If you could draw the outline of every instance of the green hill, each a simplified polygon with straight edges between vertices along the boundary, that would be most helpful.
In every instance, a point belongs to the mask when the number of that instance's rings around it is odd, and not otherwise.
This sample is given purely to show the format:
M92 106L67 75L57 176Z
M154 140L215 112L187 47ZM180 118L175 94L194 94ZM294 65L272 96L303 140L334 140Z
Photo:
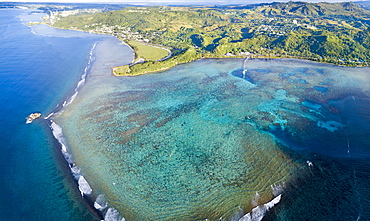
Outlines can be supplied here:
M242 6L213 6L185 7L158 6L148 7L128 7L121 10L90 14L77 15L59 18L55 23L56 27L82 30L86 31L111 34L123 39L144 41L173 48L173 57L170 62L155 63L156 70L166 68L168 63L177 64L176 59L183 61L185 56L189 61L201 57L218 57L226 55L244 56L246 52L256 57L295 57L351 66L367 66L370 61L369 55L370 51L370 12L356 4L351 2L339 3L322 3L288 2ZM137 64L134 69L140 71L140 66L145 67L146 71L151 72L149 64ZM189 50L194 51L191 56L182 54Z
M318 16L343 15L352 16L368 16L369 12L358 5L352 2L334 3L329 3L323 2L319 3L297 2L289 2L285 3L272 3L271 5L267 5L267 7L278 10L278 14L283 15L300 16L304 17L309 16L317 17ZM356 14L353 13L356 12Z

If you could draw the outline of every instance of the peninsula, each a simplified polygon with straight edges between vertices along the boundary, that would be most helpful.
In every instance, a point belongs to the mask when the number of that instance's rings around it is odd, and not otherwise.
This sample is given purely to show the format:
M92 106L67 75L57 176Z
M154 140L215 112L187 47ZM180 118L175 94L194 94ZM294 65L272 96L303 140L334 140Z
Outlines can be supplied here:
M88 32L112 34L135 48L137 62L133 64L114 68L114 75L135 75L166 70L178 64L188 62L202 58L242 57L247 55L252 58L297 58L348 66L369 66L370 58L370 11L353 2L333 3L288 2L251 5L172 7L174 6L126 7L120 10L91 13L80 13L63 16L53 13L54 19L45 19L46 22L51 20L54 27L69 29L82 30ZM138 48L138 44L149 46L157 45L171 51L172 57L165 59L161 59L166 55L144 59Z

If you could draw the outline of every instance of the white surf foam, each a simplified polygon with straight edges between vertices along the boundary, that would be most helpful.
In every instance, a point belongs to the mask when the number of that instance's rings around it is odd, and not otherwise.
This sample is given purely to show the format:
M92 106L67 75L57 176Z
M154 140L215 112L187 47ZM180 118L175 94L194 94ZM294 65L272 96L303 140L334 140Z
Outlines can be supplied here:
M79 88L85 84L85 78L81 79L78 83L77 88ZM86 77L86 76L85 75L85 77Z
M57 124L51 120L50 119L51 125L50 123L50 127L54 136L61 146L61 151L65 159L69 164L73 164L73 160L72 156L68 151L68 147L66 143L65 139L63 135L62 128Z
M80 89L85 83L86 82L87 74L90 69L93 58L94 53L93 53L97 44L98 43L95 43L90 51L90 55L87 66L85 68L83 74L82 74L80 79L78 83L77 84L76 88L74 90L74 94L69 98L64 101L62 106L64 107L71 104L77 96Z
M108 204L104 196L105 195L100 194L96 199L94 203L94 207L99 210L104 210L107 206Z
M36 35L38 34L34 31L33 27L29 27L31 28L31 33L35 35Z
M78 183L78 187L82 195L88 195L92 193L92 189L86 180L80 173L80 168L77 167L74 162L72 156L68 151L68 147L66 143L65 139L63 135L63 131L61 127L57 124L51 120L50 128L52 129L52 132L57 141L59 142L61 146L61 150L64 157L67 162L68 163L72 174L77 181Z
M65 142L63 135L62 128L57 124L52 121L51 120L51 124L50 126L52 130L52 132L54 136L58 141L61 145L62 150L63 152L67 152L68 151Z
M69 153L69 149L67 145L64 137L62 128L57 124L50 119L53 115L55 114L59 114L64 110L59 110L61 111L51 113L45 118L50 120L50 127L55 138L59 142L61 146L61 151L70 168L70 170L75 180L77 181L79 190L82 196L88 195L92 194L93 190L90 185L81 173L81 169L75 165L72 155ZM105 221L125 221L125 219L121 216L117 210L113 208L109 208L106 210L108 203L103 195L99 195L96 199L94 203L94 207L98 210L102 211L106 211L104 218ZM91 66L93 59L93 53L97 43L95 43L90 51L90 57L87 65L74 91L75 92L71 97L67 99L63 102L62 107L64 107L72 103L78 94L80 88L85 84L86 80L87 74ZM59 105L55 108L58 109Z
M80 176L80 172L81 172L80 168L78 167L74 164L70 164L69 166L72 173L72 174L77 181L79 177Z
M71 104L78 94L78 90L75 90L75 92L70 98L65 101L64 100L63 107L64 107L70 104Z
M258 206L252 209L253 210L249 213L240 218L239 221L261 221L263 218L266 212L278 203L280 202L281 198L281 194L279 195L269 202L265 204Z
M44 118L45 119L47 120L48 119L55 114L54 113L53 111L52 113L51 113Z
M109 208L104 217L104 221L125 221L125 219L124 218L120 216L119 212L115 209L113 208Z
M86 180L82 175L80 175L78 181L78 183L79 189L82 195L90 195L92 193L92 189Z

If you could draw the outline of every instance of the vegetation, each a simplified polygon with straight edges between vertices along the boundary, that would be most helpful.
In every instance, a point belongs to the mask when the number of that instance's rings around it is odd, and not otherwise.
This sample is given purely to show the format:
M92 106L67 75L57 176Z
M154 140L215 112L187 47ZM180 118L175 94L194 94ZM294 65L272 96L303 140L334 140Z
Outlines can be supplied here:
M127 73L130 71L129 65L123 65L125 66L114 67L113 70L113 74L118 75L122 74Z
M146 44L145 43L131 40L127 41L127 42L134 50L136 55L135 57L136 60L143 59L146 61L154 61L159 60L168 56L169 52L166 50L162 48Z
M186 52L182 53L170 58L163 61L152 61L143 63L139 63L134 65L129 68L129 70L125 69L124 70L125 67L129 67L129 65L121 66L117 68L122 68L124 69L115 69L114 72L115 75L137 75L144 74L161 71L166 70L177 65L177 64L190 62L198 59L201 58L201 54L196 52L196 50L189 48Z
M322 3L288 2L286 3L277 3L241 6L187 7L156 6L152 7L128 7L121 10L90 14L74 15L61 18L54 23L56 27L82 30L86 31L111 34L123 39L129 40L130 44L137 48L137 53L146 58L147 62L130 66L127 74L141 74L166 69L180 63L187 62L204 57L243 56L247 55L257 57L291 57L308 59L350 66L368 66L370 61L370 12L356 4L351 2L343 3ZM159 56L151 59L142 53L148 49L139 50L142 44L132 41L143 41L172 48L172 57L164 61L155 61ZM123 70L115 73L123 75Z

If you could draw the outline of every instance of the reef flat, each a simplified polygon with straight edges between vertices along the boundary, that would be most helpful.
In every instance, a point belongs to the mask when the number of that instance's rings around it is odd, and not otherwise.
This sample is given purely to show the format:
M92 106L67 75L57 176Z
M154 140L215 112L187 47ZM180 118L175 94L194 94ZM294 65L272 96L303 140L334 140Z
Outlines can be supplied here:
M251 60L248 64L248 73L243 75L242 59L205 59L182 65L165 72L134 77L95 77L82 89L75 101L55 120L62 125L77 164L97 195L102 194L108 202L109 207L115 208L126 220L184 220L232 218L239 217L248 212L255 206L265 203L282 192L286 183L293 181L299 171L307 167L305 159L298 160L290 155L289 151L311 151L310 139L316 136L327 136L338 140L338 134L347 124L339 119L340 109L334 101L353 96L367 96L369 85L366 69L354 69L297 60ZM346 154L344 150L331 151L330 147L317 151L334 155ZM294 145L298 142L308 143L304 146Z

